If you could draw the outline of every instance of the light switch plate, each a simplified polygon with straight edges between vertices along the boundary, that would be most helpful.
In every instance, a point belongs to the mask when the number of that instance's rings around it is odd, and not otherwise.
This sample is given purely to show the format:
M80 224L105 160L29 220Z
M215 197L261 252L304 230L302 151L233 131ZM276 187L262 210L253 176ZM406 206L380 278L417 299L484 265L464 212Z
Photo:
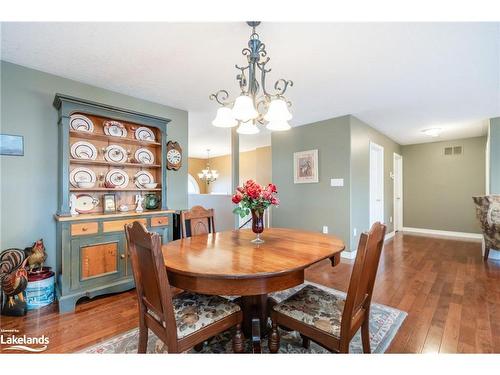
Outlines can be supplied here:
M344 179L342 178L332 178L331 181L331 186L334 187L343 187L344 185Z
M328 226L323 226L323 231L321 231L325 234L328 234Z

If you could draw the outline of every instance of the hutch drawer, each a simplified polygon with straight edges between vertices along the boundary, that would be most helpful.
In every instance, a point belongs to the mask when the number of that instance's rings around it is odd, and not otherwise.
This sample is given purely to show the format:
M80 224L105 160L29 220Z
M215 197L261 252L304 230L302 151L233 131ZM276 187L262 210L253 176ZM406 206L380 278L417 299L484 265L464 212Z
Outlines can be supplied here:
M111 221L107 221L103 222L103 232L114 232L123 231L126 224L129 224L135 221L138 221L144 225L147 226L147 220L144 218L135 218L131 219L119 220Z
M85 223L79 223L71 224L71 234L72 236L85 235L98 233L98 223L96 222L87 222Z
M169 224L169 221L167 216L163 216L161 217L152 217L151 220L151 225L152 227L165 226Z

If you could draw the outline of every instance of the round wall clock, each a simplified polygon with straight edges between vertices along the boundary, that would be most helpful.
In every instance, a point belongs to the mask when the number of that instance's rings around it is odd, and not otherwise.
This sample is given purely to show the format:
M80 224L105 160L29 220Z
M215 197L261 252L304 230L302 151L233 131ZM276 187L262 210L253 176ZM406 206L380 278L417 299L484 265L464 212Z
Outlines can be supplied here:
M167 169L172 170L179 170L182 165L182 150L178 142L173 141L169 141L167 144Z

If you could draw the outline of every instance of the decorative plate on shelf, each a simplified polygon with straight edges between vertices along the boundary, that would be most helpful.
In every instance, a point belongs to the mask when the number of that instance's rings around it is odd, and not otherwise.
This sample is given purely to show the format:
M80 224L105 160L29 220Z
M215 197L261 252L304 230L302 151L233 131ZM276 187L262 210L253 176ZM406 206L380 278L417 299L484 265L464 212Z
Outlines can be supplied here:
M127 156L128 158L127 152L124 148L118 145L110 145L105 148L104 155L105 160L109 162L119 163L123 163L127 162Z
M154 142L155 140L155 136L152 130L146 127L140 127L135 130L135 136L137 140Z
M70 128L73 130L85 132L92 133L94 129L94 125L92 121L87 117L83 115L77 114L70 116Z
M88 194L80 194L76 196L75 210L79 213L87 213L91 211L99 204L99 200Z
M140 171L135 174L134 179L135 177L135 184L139 189L143 189L145 188L144 184L150 183L154 183L154 177L149 172L145 171Z
M97 156L97 151L94 145L89 142L85 141L79 141L72 144L70 150L71 156L75 159L95 160Z
M126 188L128 185L129 181L129 177L123 170L119 169L112 169L106 174L105 181L106 182L113 185L117 188Z
M154 162L154 157L153 153L149 150L145 148L140 148L138 149L137 149L134 156L137 162L141 164L153 164Z
M71 185L72 185L77 188L79 187L78 184L80 182L90 182L95 183L96 181L96 175L91 169L84 167L77 167L70 172L70 177L69 177Z
M126 137L127 135L127 131L124 125L120 122L111 120L108 120L103 123L104 127L103 129L105 134L110 136L119 137Z

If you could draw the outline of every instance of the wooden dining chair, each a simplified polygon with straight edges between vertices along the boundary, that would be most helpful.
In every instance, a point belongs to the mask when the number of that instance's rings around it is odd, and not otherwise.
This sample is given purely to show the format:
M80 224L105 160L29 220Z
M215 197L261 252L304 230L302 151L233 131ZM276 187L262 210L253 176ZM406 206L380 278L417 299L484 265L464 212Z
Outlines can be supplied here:
M181 238L188 238L188 233L186 229L189 229L189 236L193 236L202 234L215 233L214 210L212 209L206 209L202 206L198 205L193 207L189 210L185 210L181 211ZM186 226L188 220L189 222L188 226Z
M369 319L371 299L386 229L386 225L376 222L371 228L369 232L361 234L355 261L350 280L347 296L343 298L311 285L308 285L284 301L273 306L271 311L272 329L269 339L269 348L272 353L278 352L280 339L278 330L278 326L298 331L303 339L303 346L309 348L309 339L332 351L348 354L350 341L361 326L363 353L370 353L369 324Z
M139 336L138 353L146 353L149 328L167 345L169 353L179 353L191 348L220 333L234 327L233 344L233 352L243 352L243 335L241 331L242 311L238 305L218 296L211 296L185 292L173 297L168 278L161 247L161 239L159 234L148 232L144 225L136 221L125 226L125 230L129 249L138 299L139 309Z

